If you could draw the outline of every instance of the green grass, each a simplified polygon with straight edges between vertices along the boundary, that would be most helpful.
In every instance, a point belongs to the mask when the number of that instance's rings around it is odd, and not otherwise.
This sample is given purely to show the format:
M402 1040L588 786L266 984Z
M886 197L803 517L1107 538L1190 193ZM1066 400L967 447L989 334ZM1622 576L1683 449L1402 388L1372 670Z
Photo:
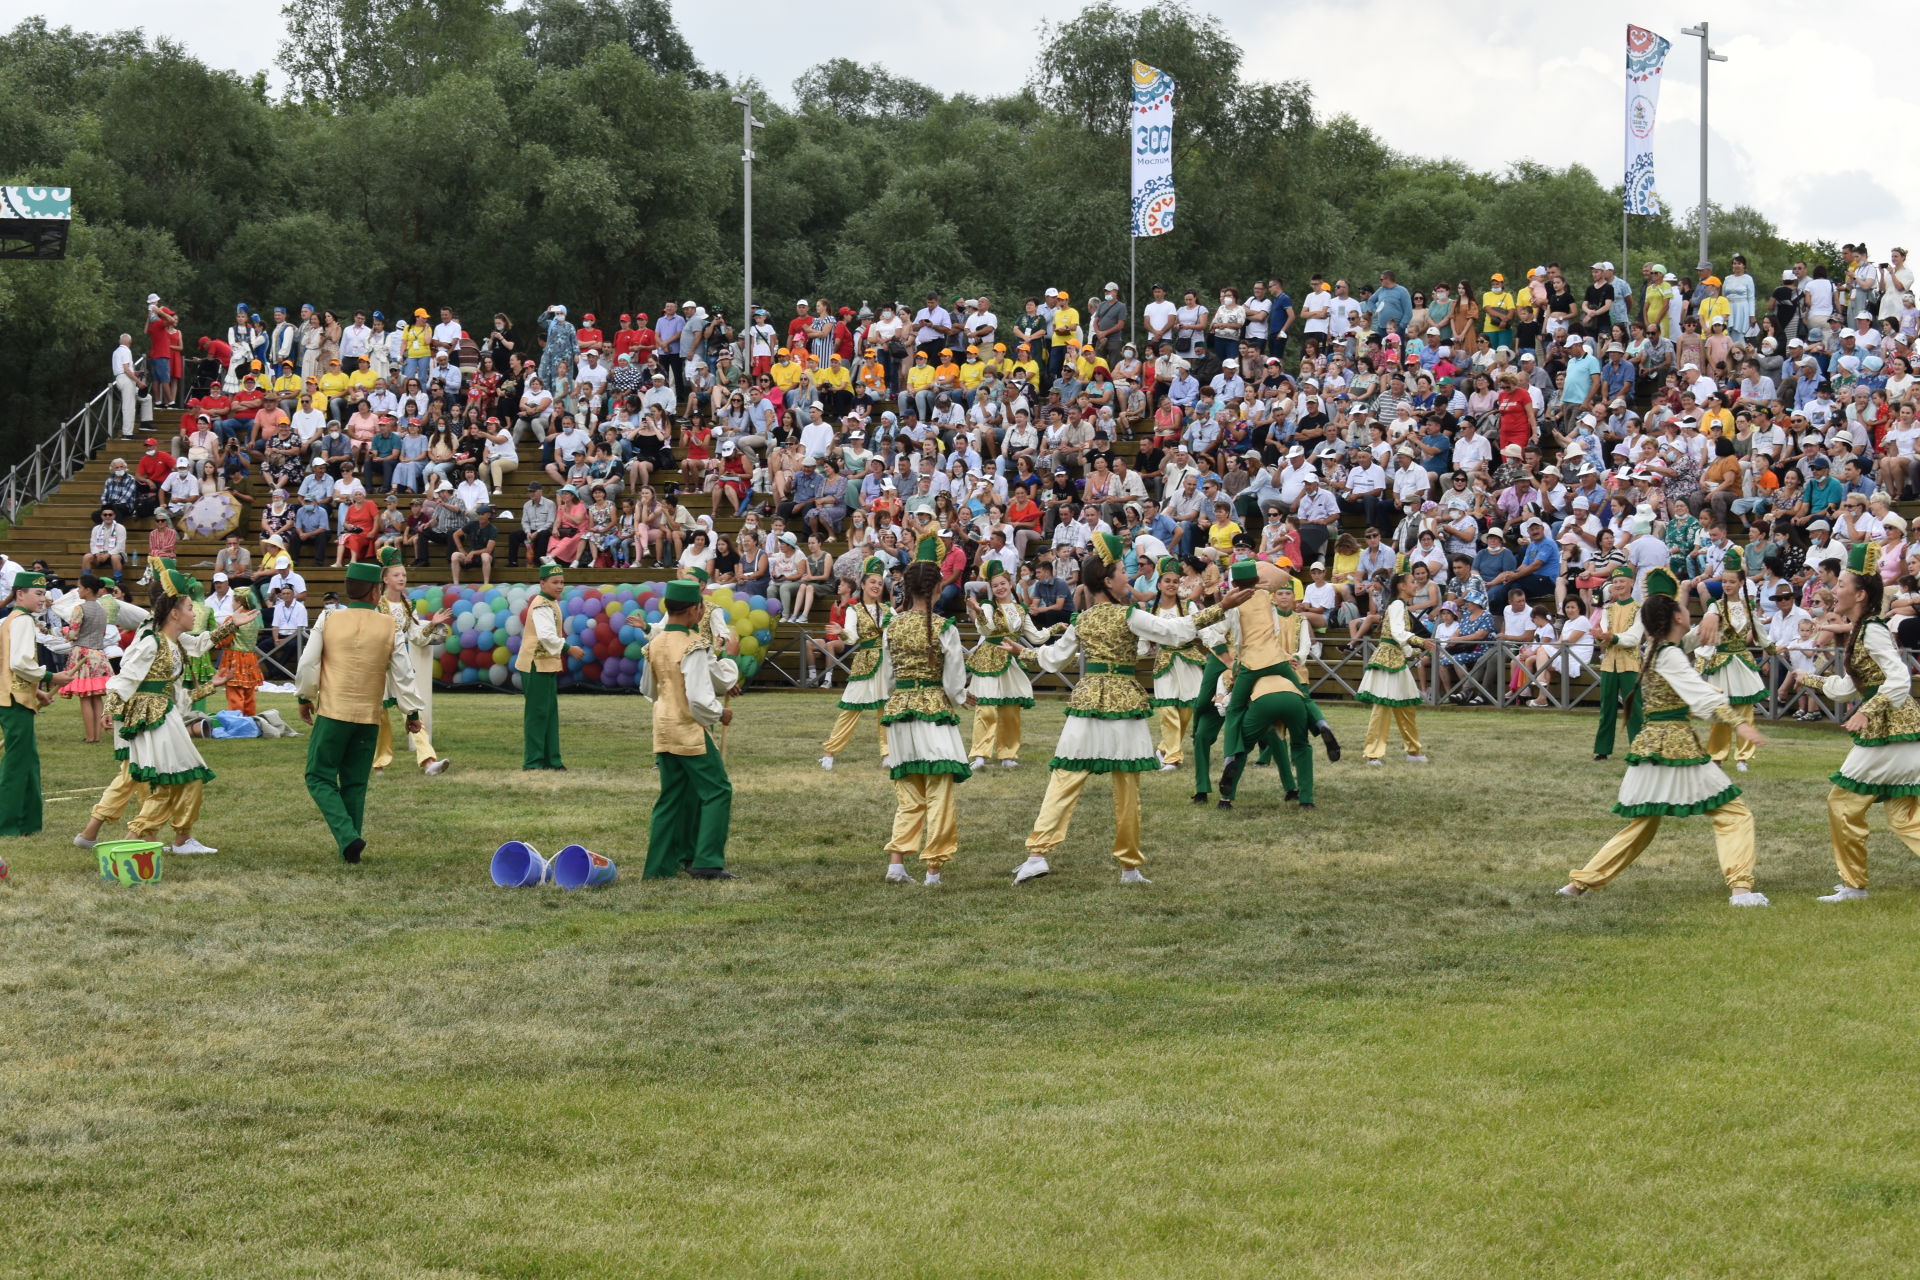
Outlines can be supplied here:
M300 784L305 740L205 744L217 771L200 833L220 855L170 861L163 885L128 890L102 884L68 840L110 767L64 704L42 720L50 828L4 847L14 874L0 890L0 1274L41 1277L548 1277L1883 1276L1907 1273L1920 1235L1920 1108L1912 1101L1913 953L1920 870L1875 821L1875 898L1842 908L1811 901L1834 882L1822 798L1845 743L1831 732L1782 728L1746 778L1770 911L1728 908L1704 820L1678 821L1609 892L1569 904L1550 895L1618 824L1607 814L1621 766L1589 761L1590 717L1425 713L1431 767L1322 765L1316 813L1283 809L1271 772L1250 777L1234 814L1191 808L1187 772L1147 779L1150 889L1122 890L1110 858L1107 786L1096 780L1050 880L1011 889L1059 723L1057 701L1029 715L1027 767L961 787L961 854L937 892L880 883L892 790L875 764L869 723L831 776L813 765L831 703L800 695L747 698L733 730L735 884L643 884L638 876L654 783L645 753L647 704L635 698L563 698L567 775L522 778L514 699L442 696L437 738L456 766L439 780L403 768L374 783L369 864L342 868ZM498 891L486 879L487 854L509 836L550 851L576 839L621 861L622 879L603 892ZM1362 713L1335 707L1332 717L1357 758Z

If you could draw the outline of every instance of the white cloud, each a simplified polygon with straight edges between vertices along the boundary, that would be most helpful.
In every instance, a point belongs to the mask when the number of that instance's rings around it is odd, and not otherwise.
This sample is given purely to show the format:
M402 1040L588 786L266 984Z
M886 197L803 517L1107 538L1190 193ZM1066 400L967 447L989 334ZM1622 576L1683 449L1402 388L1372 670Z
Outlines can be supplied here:
M1897 0L1856 0L1838 25L1793 0L1597 0L1581 5L1483 0L1193 0L1196 8L1216 15L1246 53L1243 75L1311 83L1321 111L1349 113L1404 153L1452 157L1494 171L1525 157L1553 164L1582 163L1610 182L1621 165L1621 76L1626 22L1645 24L1672 41L1655 138L1660 192L1675 206L1691 206L1698 191L1698 42L1679 31L1704 17L1728 63L1714 65L1711 143L1713 198L1722 205L1753 204L1790 235L1883 245L1911 240L1920 205L1920 168L1872 160L1874 122L1904 119L1920 108L1920 83L1905 75L1903 58L1862 58L1852 37L1893 38L1907 27L1911 9ZM977 0L962 7L918 6L889 10L883 22L850 10L843 21L794 21L792 6L770 0L733 0L729 3L676 4L676 18L701 62L732 77L753 76L784 102L803 69L837 55L880 66L948 93L999 94L1017 91L1031 70L1040 15L1071 16L1072 9L1045 10L1023 0ZM248 73L268 71L285 34L274 0L208 0L184 10L118 0L94 0L81 18L93 30L138 26L176 40L210 63ZM46 11L42 5L0 0L0 27ZM1809 67L1845 68L1844 74L1815 78Z

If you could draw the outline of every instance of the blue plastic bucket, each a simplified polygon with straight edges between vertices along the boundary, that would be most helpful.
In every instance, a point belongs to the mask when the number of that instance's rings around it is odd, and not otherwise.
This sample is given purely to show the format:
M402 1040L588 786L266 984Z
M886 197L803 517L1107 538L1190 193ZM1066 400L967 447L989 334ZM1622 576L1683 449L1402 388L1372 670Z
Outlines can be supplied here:
M611 859L588 850L582 846L575 844L564 847L552 860L552 874L554 882L562 889L600 886L611 882L616 878L617 868Z
M549 862L532 845L514 839L498 847L492 857L490 870L493 882L499 887L524 887L537 886L549 878Z

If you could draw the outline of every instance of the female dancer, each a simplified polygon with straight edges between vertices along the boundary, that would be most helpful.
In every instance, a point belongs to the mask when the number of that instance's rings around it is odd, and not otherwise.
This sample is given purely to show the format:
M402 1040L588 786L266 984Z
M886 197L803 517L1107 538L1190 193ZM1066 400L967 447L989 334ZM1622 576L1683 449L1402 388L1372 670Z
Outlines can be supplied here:
M1153 673L1152 705L1156 710L1160 728L1159 757L1161 771L1172 771L1184 764L1184 743L1192 727L1208 656L1207 646L1197 638L1191 644L1160 648ZM1200 611L1200 605L1182 594L1182 576L1180 562L1170 555L1159 559L1155 615L1168 618L1187 618Z
M128 823L131 838L148 841L164 826L172 826L175 838L168 851L177 854L209 854L217 851L194 838L191 832L200 812L204 784L215 776L196 750L182 714L184 706L201 700L226 683L225 674L214 674L204 687L189 688L184 682L192 658L205 656L216 644L230 639L234 629L257 618L257 611L236 608L227 623L211 633L193 632L196 609L192 579L177 569L161 569L158 586L161 593L150 620L123 655L120 670L108 685L109 702L125 747L129 780L149 787L138 812Z
M963 644L951 619L936 619L932 608L941 588L938 539L927 537L903 576L909 608L889 619L882 636L893 688L880 721L890 732L885 760L898 800L888 851L887 882L913 883L903 859L917 848L926 870L924 885L935 887L957 847L957 817L952 786L970 776L955 710L966 702L967 670Z
M971 596L966 602L980 632L980 642L967 657L968 694L975 707L970 768L983 769L989 757L997 758L1005 769L1017 768L1022 741L1022 712L1034 705L1033 689L1027 673L1001 642L1017 636L1031 645L1045 643L1048 633L1035 625L1014 595L1013 583L1001 561L989 560L986 565L992 598L984 608Z
M256 652L261 626L251 588L243 587L233 593L239 606L255 615L252 620L234 627L230 635L216 645L218 670L224 675L227 709L241 711L250 717L257 713L256 691L264 681ZM398 555L397 549L388 548Z
M98 743L106 723L103 695L112 672L104 653L109 620L106 607L99 600L105 584L90 573L79 577L74 595L76 599L65 629L73 644L65 674L69 678L61 691L61 697L79 697L86 743Z
M1767 898L1754 890L1755 845L1753 819L1737 788L1710 759L1688 721L1690 715L1726 725L1743 739L1757 744L1764 739L1720 691L1695 672L1679 642L1688 634L1689 614L1678 596L1678 582L1666 568L1656 567L1645 576L1641 620L1648 638L1641 685L1645 725L1631 743L1614 813L1631 821L1557 892L1573 898L1606 886L1650 844L1664 817L1684 817L1704 813L1712 816L1717 854L1734 906L1767 906Z
M1752 724L1755 704L1766 699L1766 686L1759 676L1755 653L1763 653L1771 646L1759 626L1745 594L1744 552L1736 547L1726 551L1721 577L1722 595L1702 618L1690 639L1699 645L1711 647L1712 653L1696 655L1696 666L1709 685L1725 695L1738 714L1735 720ZM1716 720L1709 730L1708 751L1715 764L1724 763L1733 747L1732 721ZM1741 735L1741 743L1734 755L1738 772L1746 772L1759 740Z
M1029 856L1015 872L1015 884L1050 874L1049 855L1065 840L1075 808L1089 778L1099 772L1113 775L1115 826L1113 855L1122 867L1122 883L1149 883L1139 868L1144 861L1140 835L1139 775L1159 768L1148 723L1153 709L1134 677L1136 660L1148 643L1176 647L1192 643L1200 630L1220 622L1228 610L1253 597L1250 589L1231 590L1218 604L1187 618L1164 618L1134 607L1124 565L1125 544L1112 534L1095 534L1093 552L1082 560L1080 581L1094 600L1053 643L1031 651L1045 671L1062 672L1085 649L1084 677L1071 694L1040 813L1026 843Z
M1391 587L1392 600L1387 606L1376 647L1368 660L1356 700L1371 706L1363 757L1367 766L1381 766L1387 748L1389 719L1397 726L1409 763L1427 764L1418 732L1416 709L1422 702L1421 692L1408 670L1407 649L1429 646L1429 641L1411 631L1407 602L1414 592L1411 575L1395 575Z
M849 745L861 716L866 711L882 711L878 727L880 752L884 759L889 749L884 713L893 687L881 638L894 612L885 602L886 560L872 555L863 562L859 599L846 610L846 621L837 634L853 654L834 727L823 745L820 768L831 771L837 755Z
M1821 902L1843 902L1867 897L1867 814L1876 800L1883 801L1889 827L1915 854L1920 854L1920 706L1912 700L1910 671L1885 620L1879 616L1885 584L1878 573L1867 568L1869 545L1860 542L1849 549L1849 566L1835 588L1835 611L1843 620L1837 632L1844 636L1844 668L1824 681L1824 691L1830 698L1862 700L1845 725L1855 744L1838 771L1832 774L1828 810L1830 837L1841 881Z
M408 575L402 557L395 547L381 550L382 578L381 604L395 619L396 632L409 645L414 689L421 707L419 731L408 736L418 764L427 775L442 774L450 762L438 754L432 742L432 660L429 646L444 641L450 631L451 611L447 609L421 620L407 594ZM397 701L393 695L384 700L373 765L376 774L392 763L395 751L389 713Z

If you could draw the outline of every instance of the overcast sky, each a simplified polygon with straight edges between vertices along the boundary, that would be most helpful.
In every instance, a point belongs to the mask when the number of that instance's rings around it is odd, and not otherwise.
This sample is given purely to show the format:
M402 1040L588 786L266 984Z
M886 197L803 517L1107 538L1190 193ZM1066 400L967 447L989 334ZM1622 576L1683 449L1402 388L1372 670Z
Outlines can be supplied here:
M1910 211L1920 208L1920 166L1873 164L1852 153L1872 147L1876 121L1899 121L1920 110L1920 83L1903 79L1904 56L1875 58L1859 44L1907 30L1911 10L1899 0L1853 0L1832 21L1816 7L1787 0L1704 0L1569 4L1498 0L1195 0L1195 9L1216 15L1245 52L1243 76L1310 82L1323 113L1349 112L1395 148L1421 155L1453 155L1479 168L1498 169L1517 159L1585 164L1610 183L1621 173L1624 28L1632 20L1672 40L1656 133L1657 188L1670 205L1691 206L1698 194L1699 43L1680 28L1709 19L1715 47L1731 60L1713 65L1711 169L1715 201L1754 204L1789 236L1866 241L1876 254L1915 235ZM693 4L675 0L676 18L702 64L733 77L752 76L789 102L792 81L804 68L837 55L874 63L948 93L996 94L1019 88L1032 65L1038 15L1072 9L1007 0L890 8L882 21L849 9L845 21L798 19L791 4L760 0ZM50 22L79 21L100 30L136 26L177 39L202 59L243 72L269 71L283 33L276 0L215 0L158 8L131 0L95 0L81 11L53 11ZM0 0L0 26L48 12L44 3Z

